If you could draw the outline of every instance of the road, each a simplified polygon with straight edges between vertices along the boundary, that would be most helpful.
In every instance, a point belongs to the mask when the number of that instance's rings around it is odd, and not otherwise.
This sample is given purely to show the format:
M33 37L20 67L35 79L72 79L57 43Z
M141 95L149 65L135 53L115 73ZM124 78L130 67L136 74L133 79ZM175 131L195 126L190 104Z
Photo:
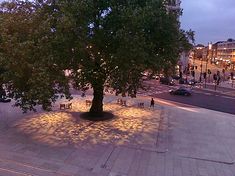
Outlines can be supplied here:
M193 89L193 93L192 96L187 97L183 96L171 95L170 96L169 91L172 87L164 85L157 83L156 82L151 84L149 81L149 87L148 91L144 92L139 92L139 94L146 95L157 98L159 98L176 102L185 104L199 107L213 110L232 114L235 114L235 97L234 95L230 95L231 89L224 89L224 91L217 92L209 90L206 90L198 88ZM235 91L234 89L233 94Z
M232 114L235 114L235 89L223 88L217 88L217 92L213 91L213 86L207 86L212 88L210 89L212 90L207 90L200 88L194 88L193 91L193 95L189 97L172 95L169 94L169 90L177 87L173 86L169 86L161 84L159 84L159 81L153 80L149 80L144 83L146 90L139 90L136 96L141 95L150 96L152 97L159 98L176 102L185 104L204 108ZM81 92L73 90L71 90L72 95L73 94L81 94ZM92 90L90 90L85 93L88 95L92 95Z

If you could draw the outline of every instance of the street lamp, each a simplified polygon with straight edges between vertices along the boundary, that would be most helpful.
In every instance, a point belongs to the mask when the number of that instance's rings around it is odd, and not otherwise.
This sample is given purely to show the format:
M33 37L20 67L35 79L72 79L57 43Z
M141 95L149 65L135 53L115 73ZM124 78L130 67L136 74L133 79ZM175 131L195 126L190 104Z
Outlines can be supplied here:
M205 87L206 89L207 75L207 71L208 61L210 54L210 52L212 48L212 43L209 43L208 46L207 56L206 61L205 75Z
M231 75L232 87L233 89L234 81L234 73L232 71L230 77Z
M199 60L201 60L200 69L201 67L200 73L200 75L199 80L201 86L202 78L202 58Z

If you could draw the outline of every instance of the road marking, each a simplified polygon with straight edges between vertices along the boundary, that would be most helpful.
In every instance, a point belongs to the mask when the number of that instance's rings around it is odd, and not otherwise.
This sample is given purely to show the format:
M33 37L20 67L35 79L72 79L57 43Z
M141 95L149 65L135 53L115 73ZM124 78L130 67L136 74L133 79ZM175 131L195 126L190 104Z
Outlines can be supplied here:
M205 93L207 92L203 93L203 94L208 95L214 95L211 93Z
M9 169L7 169L0 167L0 170L10 173L20 176L34 176L31 174L29 174L16 171Z
M154 89L156 90L151 89L148 91L141 90L137 92L139 93L137 94L141 94L148 95L157 94L168 93L169 91L169 89L164 88L163 90L161 89Z
M201 94L209 95L213 95L214 94L210 93L199 91L193 91L194 93Z
M223 94L235 96L235 91L228 91L230 92L226 92Z
M173 107L187 111L193 112L196 113L194 112L199 112L200 107L195 106L182 103L178 102L170 101L172 100L167 100L159 98L158 98L156 102L160 104L165 105L172 107Z
M220 96L224 98L231 99L235 100L235 97L222 96Z

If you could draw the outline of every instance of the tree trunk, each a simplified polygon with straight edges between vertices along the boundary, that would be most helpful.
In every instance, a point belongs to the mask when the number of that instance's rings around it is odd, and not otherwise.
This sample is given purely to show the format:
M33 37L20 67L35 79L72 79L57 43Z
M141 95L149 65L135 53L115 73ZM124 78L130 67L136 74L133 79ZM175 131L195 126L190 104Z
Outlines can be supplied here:
M103 111L103 91L104 87L102 86L96 86L94 87L93 88L93 96L92 105L90 109L90 113L92 113L94 115L102 115Z

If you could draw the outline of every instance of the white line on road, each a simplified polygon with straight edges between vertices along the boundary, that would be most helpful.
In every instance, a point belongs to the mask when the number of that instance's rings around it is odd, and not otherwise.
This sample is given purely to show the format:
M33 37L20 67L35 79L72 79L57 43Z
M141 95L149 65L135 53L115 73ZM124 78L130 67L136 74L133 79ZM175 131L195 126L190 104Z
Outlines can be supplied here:
M224 98L231 99L235 100L235 97L222 96L220 96Z
M235 99L235 97L231 97L224 95L226 96L222 95L215 95L211 93L204 92L198 91L194 91L194 93L208 95L213 95L217 97L221 97L229 99Z
M211 93L203 92L199 91L193 91L194 93L207 95L214 95Z

